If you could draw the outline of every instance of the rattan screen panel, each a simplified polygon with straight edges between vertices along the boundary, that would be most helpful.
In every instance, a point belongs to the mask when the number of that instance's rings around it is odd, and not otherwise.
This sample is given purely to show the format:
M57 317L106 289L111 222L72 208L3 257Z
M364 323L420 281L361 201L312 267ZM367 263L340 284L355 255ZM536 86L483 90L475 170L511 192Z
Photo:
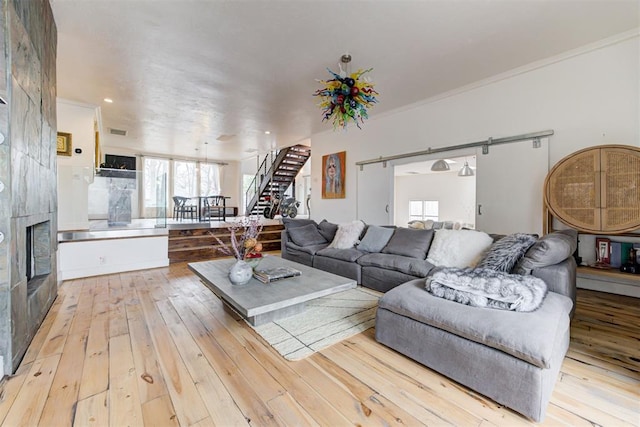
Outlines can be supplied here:
M576 228L588 230L600 230L601 219L599 205L600 201L599 180L596 172L599 168L599 151L590 151L564 159L554 167L547 177L545 188L546 203L553 215L566 224Z
M639 150L619 149L602 150L601 163L603 174L603 189L601 205L603 214L602 219L602 228L609 231L624 231L640 228L640 154Z
M640 148L628 146L599 146L579 151L563 159L550 171L545 182L545 203L550 212L561 221L570 227L587 232L605 234L626 232L640 229Z

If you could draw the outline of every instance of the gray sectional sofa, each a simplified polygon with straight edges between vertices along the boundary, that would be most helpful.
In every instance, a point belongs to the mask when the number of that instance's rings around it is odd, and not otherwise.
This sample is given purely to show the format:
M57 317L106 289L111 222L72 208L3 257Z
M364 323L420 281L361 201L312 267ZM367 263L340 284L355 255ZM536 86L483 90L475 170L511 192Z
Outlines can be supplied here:
M281 256L286 259L356 280L358 284L378 291L385 292L412 279L424 278L434 266L425 257L434 234L434 230L417 230L385 226L394 231L391 243L396 242L395 246L386 247L377 252L362 250L360 246L346 249L336 249L328 247L336 232L337 225L324 220L318 224L314 221L302 219L290 220L284 221L285 227L281 236ZM315 226L323 241L308 230L310 225ZM306 229L307 233L299 232L300 227ZM362 235L367 233L366 227Z
M385 293L380 300L376 320L376 339L381 343L462 384L536 421L542 421L563 360L569 345L570 320L575 309L576 265L573 256L577 243L577 234L571 230L554 232L539 239L520 258L510 272L539 277L547 284L548 292L539 308L531 313L474 307L434 296L425 290L425 279L436 266L426 260L433 237L434 230L393 229L393 236L383 248L376 252L361 250L360 245L346 249L328 248L337 226L326 221L317 224L309 220L291 220L282 234L282 257L357 280L359 284ZM309 224L313 224L321 237L312 232ZM306 229L296 231L292 229L302 226ZM304 246L305 238L313 243Z

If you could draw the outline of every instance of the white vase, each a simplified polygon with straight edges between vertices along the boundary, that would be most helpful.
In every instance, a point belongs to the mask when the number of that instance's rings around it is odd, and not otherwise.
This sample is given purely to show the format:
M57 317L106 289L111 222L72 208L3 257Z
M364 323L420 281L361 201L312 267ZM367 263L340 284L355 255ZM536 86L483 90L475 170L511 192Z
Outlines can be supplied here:
M234 263L229 272L229 279L233 285L242 285L247 283L251 279L252 275L252 269L249 264L242 260L239 260Z

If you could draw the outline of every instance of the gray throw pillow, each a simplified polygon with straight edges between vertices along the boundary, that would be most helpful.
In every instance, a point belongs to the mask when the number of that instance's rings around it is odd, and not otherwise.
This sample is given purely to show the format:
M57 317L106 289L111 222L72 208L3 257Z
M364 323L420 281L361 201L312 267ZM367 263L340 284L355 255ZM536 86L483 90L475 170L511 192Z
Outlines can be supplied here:
M310 224L317 226L317 224L314 220L308 219L294 219L286 217L288 218L282 218L283 226L284 224L286 230L289 230L293 228L300 227Z
M480 262L476 266L476 268L482 268L505 272L510 272L514 266L525 253L537 240L538 237L530 234L516 233L504 237L494 242Z
M391 238L394 232L394 229L372 225L367 227L367 230L359 245L357 247L358 250L374 253L380 252L387 244Z
M324 219L318 224L318 230L321 235L329 242L333 241L333 240L338 229L338 224L331 223Z
M429 230L413 229L400 227L395 230L393 235L387 244L381 252L383 253L399 255L420 259L425 259L434 234L434 230Z
M316 245L328 242L318 231L317 228L314 224L308 224L303 226L291 228L288 231L289 236L294 243L299 246L305 246Z
M558 230L543 236L529 249L521 260L517 263L512 272L518 274L531 274L533 269L540 268L560 263L569 257L575 252L577 245L577 230Z

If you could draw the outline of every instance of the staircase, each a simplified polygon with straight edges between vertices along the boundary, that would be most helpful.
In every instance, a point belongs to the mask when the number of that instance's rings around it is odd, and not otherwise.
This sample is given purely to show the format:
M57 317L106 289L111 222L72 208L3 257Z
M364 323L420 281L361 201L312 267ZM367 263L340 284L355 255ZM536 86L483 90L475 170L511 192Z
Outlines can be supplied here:
M258 171L245 195L247 203L246 215L261 215L265 206L269 204L265 199L266 196L277 193L283 194L294 181L299 172L311 155L311 151L310 147L302 145L294 145L269 154L265 158L258 169Z

